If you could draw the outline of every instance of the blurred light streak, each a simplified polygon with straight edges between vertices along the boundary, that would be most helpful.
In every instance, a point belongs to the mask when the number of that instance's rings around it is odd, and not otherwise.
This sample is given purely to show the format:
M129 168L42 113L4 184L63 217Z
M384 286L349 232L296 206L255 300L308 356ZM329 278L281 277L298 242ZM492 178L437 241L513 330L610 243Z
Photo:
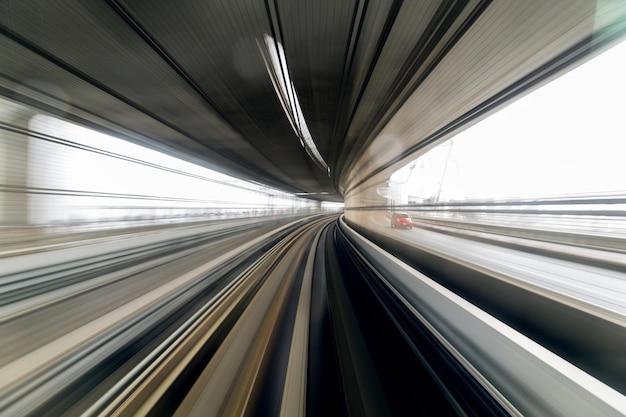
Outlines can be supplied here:
M275 40L269 35L265 34L264 38L265 44L265 48L259 45L267 70L277 95L293 129L307 153L318 166L326 171L330 177L330 168L324 160L319 152L306 123L295 89L293 82L290 77L283 47L281 43Z

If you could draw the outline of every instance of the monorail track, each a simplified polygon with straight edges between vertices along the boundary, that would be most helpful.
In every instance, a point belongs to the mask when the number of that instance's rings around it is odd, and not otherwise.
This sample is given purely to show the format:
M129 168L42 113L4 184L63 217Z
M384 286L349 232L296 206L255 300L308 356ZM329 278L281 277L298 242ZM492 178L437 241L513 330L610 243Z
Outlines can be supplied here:
M518 363L562 369L560 358L539 356L529 339L512 343L514 330L502 330L495 320L374 247L333 216L316 216L286 224L274 230L252 227L172 239L95 258L77 260L72 264L33 268L33 279L24 271L6 279L8 285L22 285L25 291L7 292L0 319L2 362L0 366L0 416L282 416L334 416L451 415L468 416L548 415L587 415L590 408L606 415L620 415L619 394L580 386L585 376L549 372L543 384L553 384L572 404L552 405L534 384L532 371L515 369ZM458 308L466 331L474 331L503 350L471 342L448 313ZM511 354L516 363L501 362L502 355Z

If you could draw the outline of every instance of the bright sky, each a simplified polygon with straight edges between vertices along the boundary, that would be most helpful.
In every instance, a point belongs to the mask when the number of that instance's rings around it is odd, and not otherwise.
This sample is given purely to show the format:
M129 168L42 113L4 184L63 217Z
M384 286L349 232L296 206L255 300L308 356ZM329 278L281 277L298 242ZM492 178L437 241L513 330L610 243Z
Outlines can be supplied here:
M626 75L626 41L622 43L509 106L419 158L407 185L409 195L431 197L436 195L445 169L441 199L526 197L589 193L626 192ZM393 180L404 181L410 170L406 167L392 176Z

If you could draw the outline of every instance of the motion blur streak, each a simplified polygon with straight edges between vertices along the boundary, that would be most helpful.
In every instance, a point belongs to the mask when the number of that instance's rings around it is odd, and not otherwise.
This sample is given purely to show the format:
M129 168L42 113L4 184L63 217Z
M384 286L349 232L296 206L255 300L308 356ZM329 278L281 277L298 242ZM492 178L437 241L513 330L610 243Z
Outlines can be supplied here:
M213 0L209 1L65 0L0 0L0 417L321 416L449 416L626 417L626 185L622 161L626 55L626 3L622 0L423 0ZM525 113L511 124L508 110L521 103L541 114ZM465 138L488 136L487 121L496 119L499 129L490 140L471 142ZM557 84L556 100L525 100ZM495 151L507 147L515 165ZM504 141L512 130L520 141ZM575 71L586 68L586 82Z
M420 230L394 232L381 224L378 232L361 230L418 268L438 267L429 278L367 240L334 215L315 215L282 220L258 218L207 222L201 225L143 229L142 233L111 234L105 237L84 236L79 247L73 239L39 251L25 250L0 259L5 268L0 312L1 352L0 409L3 415L83 415L88 416L183 415L315 415L319 414L402 415L414 410L442 415L591 415L598 411L607 416L624 414L623 355L626 338L623 296L584 297L574 292L584 285L591 287L587 295L623 282L623 273L586 265L587 259L559 261L545 249L509 249L484 237L471 243L477 258L460 254L471 241L454 234ZM526 259L521 263L544 273L518 276L515 257ZM580 278L569 288L557 277L570 270ZM470 277L477 285L468 286L454 276ZM568 399L568 403L554 404L553 395ZM428 235L428 248L419 242Z

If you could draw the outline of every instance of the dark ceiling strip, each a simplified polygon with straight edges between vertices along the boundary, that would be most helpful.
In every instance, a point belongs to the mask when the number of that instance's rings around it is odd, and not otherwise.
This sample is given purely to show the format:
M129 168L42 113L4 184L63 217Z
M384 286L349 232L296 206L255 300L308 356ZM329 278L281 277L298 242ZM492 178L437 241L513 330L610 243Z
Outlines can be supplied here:
M277 78L280 75L286 88L291 90L293 95L295 92L292 87L288 83L289 78L281 68L286 67L286 62L283 62L283 58L280 53L279 45L282 45L283 50L286 53L282 36L282 26L280 23L280 16L278 7L275 1L272 1L272 5L270 5L270 0L265 0L264 2L271 33L272 33L272 39L277 56L280 63L280 74L275 74ZM298 131L296 135L299 137L303 137L301 127L299 122L294 115L292 124ZM283 99L289 101L290 108L295 108L288 95ZM268 67L269 71L273 67ZM288 108L284 110L288 113ZM285 115L289 118L289 114Z
M280 62L280 75L286 88L291 90L292 95L296 100L295 86L289 82L290 80L282 69L287 67L287 63L283 61L283 58L280 53L279 45L281 45L286 55L286 49L282 35L283 31L280 19L280 14L276 0L272 1L273 8L270 4L270 0L265 0L265 7L267 16L272 34L272 38L277 56ZM309 171L313 172L309 159L315 160L313 156L309 154L308 150L302 141L303 136L302 127L296 113L293 115L293 126L297 130L296 135L301 143L300 149L304 160L308 167ZM289 104L293 110L295 106L288 94L285 100L289 100Z
M295 92L294 87L289 85L287 76L282 69L284 65L286 69L286 62L283 62L283 58L280 53L279 44L281 45L285 54L286 52L282 36L282 26L280 22L280 15L276 1L272 1L273 8L270 4L270 0L265 0L265 8L272 35L272 39L274 43L275 50L281 65L280 70L281 74L276 74L277 76L281 76L286 87L291 90L295 98ZM311 157L306 150L304 144L301 143L300 148L305 162L311 172L310 165L307 161ZM297 119L296 115L294 115L293 126L299 131L295 134L299 138L303 137L301 125ZM293 108L295 108L289 97L285 97L285 100L289 100L289 105Z
M281 55L279 46L281 46L286 55L286 50L284 40L282 34L282 26L280 20L280 14L276 2L272 1L273 8L270 4L270 0L265 0L266 11L272 34L272 38L280 65L280 75L282 76L283 82L286 88L291 90L293 95L294 91L290 86L289 79L283 70L283 67L287 69L287 64ZM293 124L298 130L298 134L301 138L302 136L300 125L294 116ZM295 108L294 104L288 95L284 98L289 101L291 108Z
M594 51L610 44L626 36L626 25L620 25L616 24L606 29L594 33L540 67L472 109L408 149L403 153L382 166L374 170L362 179L345 190L344 196L379 173L391 167L408 156L446 137L475 120L501 106L518 95L567 68Z
M472 11L424 70L411 86L407 86L412 76L427 57L435 48L441 37L458 16L467 3L462 4L462 8L454 15L448 15L444 17L447 24L437 24L433 27L438 27L437 33L426 36L431 39L431 44L429 48L420 52L417 59L410 64L410 73L406 72L399 77L406 75L403 85L398 84L395 88L403 88L387 104L388 108L393 105L393 108L382 109L379 113L379 118L373 118L376 124L369 127L369 131L362 136L365 138L360 146L364 148L368 146L384 128L391 119L417 89L432 72L452 48L482 14L492 2L492 0L482 0ZM398 78L394 82L400 82Z
M381 55L387 40L390 34L400 10L404 0L393 0L393 3L388 14L382 31L375 49L374 55L367 70L365 78L361 86L354 105L350 112L350 115L345 125L341 136L343 142L348 132L350 126L356 114L358 108ZM341 167L343 173L345 170L345 166L344 164L348 157L344 152L338 162L338 167ZM337 177L341 176L341 173L337 173Z
M363 146L368 145L376 134L383 128L400 106L393 106L402 96L401 105L408 98L407 94L402 95L408 88L413 91L420 85L427 76L448 52L452 45L448 43L437 55L424 73L414 85L409 88L410 81L441 42L444 37L457 20L468 4L468 0L449 0L441 3L433 18L411 52L389 88L389 93L379 108L375 117L370 119L370 123L363 131L361 136L367 140ZM457 41L467 29L462 27L452 36ZM490 1L482 1L489 4Z
M284 175L288 175L282 169L271 162L267 157L264 150L259 147L244 131L240 129L239 125L235 122L223 111L219 107L193 79L171 55L148 32L117 0L105 0L110 7L163 59L211 108L260 155L268 162ZM223 157L239 165L238 158L234 155L229 157L223 151L219 152L201 141L194 139L195 141L219 154ZM266 173L266 177L273 178L272 183L279 184L284 184L283 181ZM245 161L246 164L250 164L250 161Z
M474 8L470 14L441 49L417 79L409 86L410 79L417 71L419 67L434 49L438 41L448 28L458 17L465 5L460 9L456 15L448 15L443 24L439 26L438 32L435 36L431 45L426 48L420 56L419 60L412 63L409 68L402 76L394 87L394 95L389 97L384 106L381 110L378 117L373 119L377 123L368 127L364 136L369 138L370 143L380 132L384 127L443 59L493 1L491 0L483 0Z
M205 146L199 139L184 131L112 89L37 46L4 26L0 24L0 34L10 39L26 49L38 55L67 72L142 113L164 125L176 132L192 140ZM0 94L54 115L58 113L58 109L25 95L4 89L0 89ZM143 146L149 146L142 142L135 140L112 129L106 128L99 124L70 113L65 113L63 118L94 128L99 131L108 133L116 137L121 137L135 143L139 143ZM237 155L215 150L211 148L207 148L216 155L231 162L246 173L243 178L252 179L257 177L256 172L249 169L246 165L237 162ZM281 185L294 192L299 191L279 178L266 174L266 181L272 184ZM85 113L94 115L91 111L82 108L74 103L71 106ZM94 116L114 125L118 124L99 115ZM36 90L40 93L56 100L60 99L40 90ZM125 130L138 133L140 137L146 135L123 126ZM235 172L228 170L229 174L235 176ZM155 147L151 147L152 150L163 151ZM215 166L217 171L217 164L211 164Z
M360 133L360 141L352 147L358 149L365 149L375 138L372 132L376 126L385 126L380 121L388 112L390 106L396 100L413 76L436 47L470 0L448 0L442 2L439 6L420 37L415 44L400 70L392 82L385 98L378 108L375 117L371 117ZM344 160L345 169L349 170L358 157L358 152L350 152Z
M348 77L352 73L356 55L361 38L365 18L369 4L369 0L358 1L355 5L351 27L351 32L346 49L344 67L341 80L339 96L337 100L337 117L334 124L331 139L331 150L330 161L334 174L332 179L335 189L340 190L339 182L341 175L341 170L339 164L339 160L344 152L349 154L350 150L346 151L343 149L345 141L345 133L342 135L338 135L338 130L340 125L347 125L346 118L347 113L339 110L346 108L349 103L347 83ZM358 15L358 26L355 33L355 23Z
M278 5L275 0L272 1L273 7L270 4L270 0L265 0L265 7L273 38L274 44L281 66L280 70L285 87L291 91L292 100L286 96L292 109L296 108L297 95L293 84L288 76L281 68L288 68L285 55L284 59L280 53L279 45L280 43L286 56L286 47L284 39L282 35L283 31ZM301 144L301 148L304 152L305 160L310 159L314 162L314 166L323 169L325 168L318 163L316 156L312 154L307 145L303 141L304 136L302 126L298 114L293 114L293 125L297 130L296 134ZM306 163L309 170L314 176L313 165Z
M426 27L422 35L415 44L390 87L390 93L386 98L384 104L380 107L387 108L390 101L394 101L406 87L411 79L429 56L441 42L441 40L457 20L470 1L468 0L448 0L441 3Z
M244 138L246 137L242 131L238 127L211 99L204 91L181 66L172 56L168 54L165 50L129 12L116 0L105 0L108 5L149 45L187 84L211 106L219 116Z
M269 1L271 0L264 0L265 8L268 21L270 28L272 38L275 43L276 50L278 50L278 45L277 43L280 39L281 34L278 31L278 19L275 15L276 11L276 7L271 8Z
M42 49L28 40L18 35L3 25L0 25L0 34L11 39L23 47L38 55L67 72L73 75L122 102L159 122L160 123L181 134L197 141L194 137L156 114L134 102L125 96L112 89L57 57Z
M392 84L391 92L380 107L375 117L370 118L370 124L363 129L362 140L358 145L358 149L363 149L370 145L375 138L410 96L422 83L475 21L485 10L492 0L484 0L477 4L469 15L431 61L418 78L409 86L410 81L414 75L438 46L441 40L461 14L468 4L468 0L451 0L442 3L431 20L422 37L416 44L400 72ZM354 154L349 163L353 164L358 155Z
M356 0L350 28L350 32L344 56L344 62L342 75L340 81L340 87L337 98L338 109L343 109L346 105L347 96L346 98L347 85L346 81L352 71L356 54L361 36L363 24L369 4L369 0ZM338 168L336 164L339 153L344 142L345 136L337 136L337 131L340 121L340 117L345 113L337 110L337 116L333 127L332 138L331 153L329 162L332 167L332 171L336 171ZM338 176L335 174L334 179L336 189L338 186Z

